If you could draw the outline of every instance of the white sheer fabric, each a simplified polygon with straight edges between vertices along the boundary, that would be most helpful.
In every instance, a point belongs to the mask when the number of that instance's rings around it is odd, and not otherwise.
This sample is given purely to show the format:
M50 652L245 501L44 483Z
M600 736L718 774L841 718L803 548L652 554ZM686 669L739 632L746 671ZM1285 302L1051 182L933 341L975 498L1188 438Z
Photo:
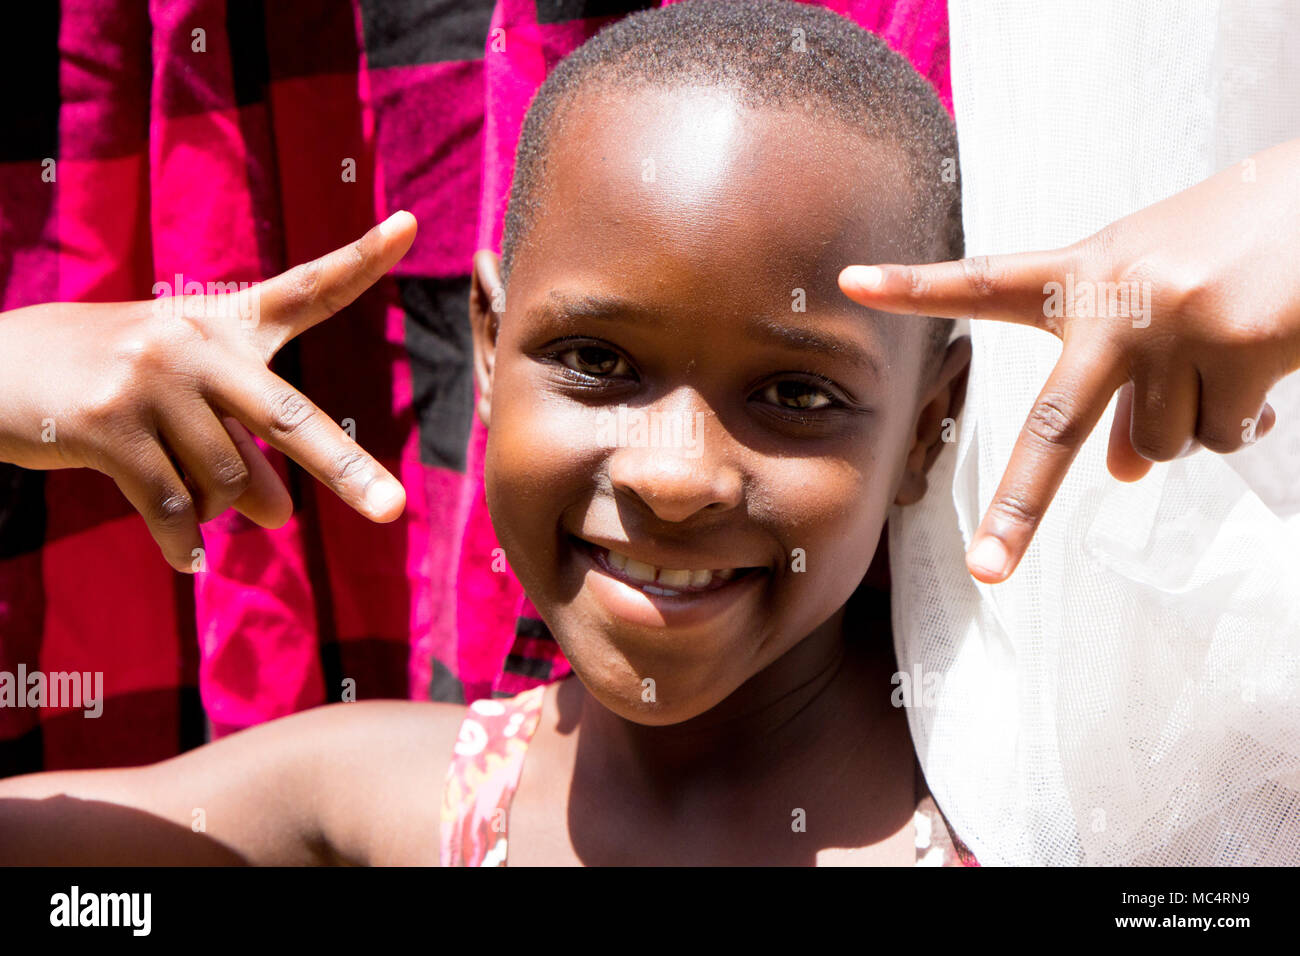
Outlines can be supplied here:
M983 864L1300 864L1300 375L1292 375L1269 394L1279 423L1257 446L1228 457L1207 452L1159 466L1134 486L1115 482L1105 469L1108 412L1079 457L1015 576L998 587L979 585L964 571L963 552L994 492L1026 414L1060 351L1059 341L1042 330L972 322L973 366L957 442L940 457L927 500L890 517L895 637L900 666L926 693L909 712L914 739L936 800ZM1092 0L1078 3L950 0L953 69L968 256L1063 246L1275 143L1300 136L1300 3L1199 0Z

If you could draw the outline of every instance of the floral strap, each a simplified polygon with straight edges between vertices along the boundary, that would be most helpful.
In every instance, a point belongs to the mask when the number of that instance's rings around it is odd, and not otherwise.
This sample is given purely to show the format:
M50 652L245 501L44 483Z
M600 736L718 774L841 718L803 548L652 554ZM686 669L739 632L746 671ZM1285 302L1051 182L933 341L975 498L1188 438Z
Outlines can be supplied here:
M499 700L481 699L471 704L462 724L447 775L441 811L441 866L506 866L507 828L511 801L518 786L527 747L539 723L546 685L541 685L513 697Z

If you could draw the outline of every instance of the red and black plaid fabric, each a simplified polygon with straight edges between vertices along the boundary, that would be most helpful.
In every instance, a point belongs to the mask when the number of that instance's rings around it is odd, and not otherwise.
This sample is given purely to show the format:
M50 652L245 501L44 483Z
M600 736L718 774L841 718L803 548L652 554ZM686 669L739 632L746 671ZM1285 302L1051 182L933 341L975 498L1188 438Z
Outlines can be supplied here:
M340 697L348 686L361 698L423 696L435 653L456 667L455 588L462 525L476 488L465 474L472 400L466 303L481 179L484 45L492 3L253 0L72 0L14 5L5 35L6 95L0 103L4 132L0 171L0 288L6 310L36 302L147 299L155 280L257 280L347 243L396 208L411 208L422 221L417 243L392 280L285 349L273 367L337 420L352 419L358 441L404 481L412 505L393 525L371 525L275 454L297 506L293 522L271 533L232 513L204 526L209 570L192 578L169 570L140 520L107 477L90 472L0 469L0 670L102 670L106 695L102 718L18 708L0 710L0 773L154 761L204 741L204 703L217 734Z
M0 464L0 671L103 671L106 701L98 720L55 709L0 708L0 776L44 769L138 764L163 759L218 735L353 693L358 697L422 697L458 701L508 695L568 673L561 654L499 559L482 492L483 429L474 417L467 302L471 256L479 245L498 249L518 132L529 100L551 67L612 18L657 3L583 0L200 0L54 0L9 5L0 78L0 304L5 310L42 302L147 299L155 281L254 281L345 244L394 210L408 208L420 219L420 236L391 279L285 348L272 366L336 420L352 419L357 440L404 482L408 511L392 525L371 525L277 453L270 454L294 497L295 518L281 530L265 531L232 512L203 526L208 570L191 577L171 571L139 518L107 477L87 471L31 472ZM885 37L949 96L944 0L840 0L826 4Z

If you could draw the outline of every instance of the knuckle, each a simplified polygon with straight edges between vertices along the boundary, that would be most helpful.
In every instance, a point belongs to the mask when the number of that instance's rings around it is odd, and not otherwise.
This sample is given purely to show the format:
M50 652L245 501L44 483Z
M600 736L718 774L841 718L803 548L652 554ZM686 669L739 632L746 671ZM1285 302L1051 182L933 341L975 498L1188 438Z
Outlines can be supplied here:
M206 298L191 297L185 301L193 311L180 312L175 315L151 315L116 334L105 351L114 373L111 387L121 392L143 392L156 394L165 387L162 383L175 381L192 382L200 378L206 355L203 349L208 346L213 334L209 320L203 311Z
M59 444L62 451L73 459L98 472L115 477L123 471L122 442L113 440L103 431L92 431L74 440L72 448L63 448L65 442L61 440Z
M981 297L990 297L998 291L998 278L989 257L982 255L961 260L964 277L972 292Z
M321 263L317 259L297 266L287 274L289 291L289 298L295 302L305 305L315 303L320 298L323 279L323 271Z
M115 364L120 368L128 370L134 376L147 376L155 373L167 366L167 351L165 343L165 334L160 330L152 329L147 331L143 330L119 341L115 345L113 355Z
M212 470L212 478L220 491L233 498L238 498L251 485L251 475L246 465L241 457L236 456L224 457L216 463Z
M369 242L369 233L349 245L347 249L349 258L348 264L350 272L354 272L362 277L367 284L372 283L378 280L385 272L380 267L377 250Z
M1044 444L1055 446L1069 446L1075 444L1081 437L1079 425L1074 414L1072 401L1059 394L1050 394L1042 397L1035 403L1024 425L1024 431Z
M157 444L144 422L148 408L125 389L112 385L95 392L81 401L78 411L76 427L65 436L61 433L59 442L70 441L95 461L131 456L142 446Z
M119 422L124 415L126 408L125 392L114 383L90 394L82 402L81 415L91 433L105 432Z
M370 458L364 453L357 450L351 450L340 453L333 461L327 475L330 484L334 487L342 487L350 479L365 468Z
M368 271L371 264L372 256L366 245L366 237L362 237L349 244L346 248L346 254L349 258L348 265L362 271Z
M1240 350L1265 350L1272 346L1280 348L1275 354L1284 354L1285 340L1275 337L1269 329L1269 324L1253 315L1247 315L1233 309L1224 309L1217 306L1207 306L1214 309L1215 321L1207 331L1210 347L1217 349L1225 349L1238 354ZM1205 315L1210 313L1201 311L1195 314ZM1202 309L1199 305L1192 308Z
M1032 530L1036 528L1042 518L1042 511L1025 496L1017 492L999 493L990 504L989 512L1002 522Z
M907 288L907 296L913 299L922 298L929 294L930 283L922 270L908 265L905 269L905 277Z
M1179 263L1148 255L1129 262L1120 272L1118 278L1120 284L1142 289L1149 289L1153 307L1171 316L1187 318L1213 314L1217 309L1216 302L1219 295L1218 284L1207 272L1191 263Z
M998 291L999 285L993 265L987 256L977 256L960 260L964 279L972 296L978 299L989 299ZM980 309L973 305L970 318L979 318Z
M1151 283L1153 287L1159 285L1163 288L1168 277L1166 270L1148 255L1129 260L1119 271L1117 278L1121 283Z
M315 407L300 393L291 390L283 392L271 399L267 425L273 434L283 437L295 434L311 419Z
M111 435L107 435L95 444L102 460L108 463L114 472L133 473L148 480L163 482L172 480L172 476L158 463L159 439L153 432L143 428L118 431Z
M1170 283L1166 296L1175 314L1185 317L1209 315L1216 311L1214 303L1217 293L1216 287L1214 283L1193 275L1180 275L1176 280ZM1226 328L1231 331L1231 325Z
M1149 461L1160 462L1170 461L1177 457L1183 447L1183 443L1174 441L1170 436L1156 428L1140 425L1135 423L1130 435L1130 442L1133 448L1140 456Z
M1076 244L1076 249L1102 262L1110 261L1118 250L1120 243L1120 236L1112 223L1097 232Z
M1217 423L1206 423L1198 428L1196 436L1198 442L1207 449L1217 454L1226 454L1237 451L1244 443L1241 437L1241 428L1227 429Z
M1129 439L1133 450L1149 461L1162 462L1177 458L1185 444L1185 436L1180 436L1167 425L1170 405L1165 388L1165 377L1158 375L1145 381L1138 387L1134 400Z
M158 490L152 509L153 522L165 530L177 530L195 522L196 511L193 499L188 493L168 487Z

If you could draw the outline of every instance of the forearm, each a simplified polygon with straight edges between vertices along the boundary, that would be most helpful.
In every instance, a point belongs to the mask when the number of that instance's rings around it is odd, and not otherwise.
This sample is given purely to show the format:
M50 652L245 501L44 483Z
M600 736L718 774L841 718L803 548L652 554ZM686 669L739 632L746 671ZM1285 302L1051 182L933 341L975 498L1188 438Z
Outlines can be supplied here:
M179 813L160 813L158 807L140 806L140 769L40 773L0 780L0 865L239 865L248 862L242 855L197 828Z
M301 865L333 862L314 837L313 801L303 799L298 776L303 760L291 750L258 750L258 744L275 743L275 727L262 726L204 746L157 764L133 768L49 772L0 780L0 864L79 865Z

